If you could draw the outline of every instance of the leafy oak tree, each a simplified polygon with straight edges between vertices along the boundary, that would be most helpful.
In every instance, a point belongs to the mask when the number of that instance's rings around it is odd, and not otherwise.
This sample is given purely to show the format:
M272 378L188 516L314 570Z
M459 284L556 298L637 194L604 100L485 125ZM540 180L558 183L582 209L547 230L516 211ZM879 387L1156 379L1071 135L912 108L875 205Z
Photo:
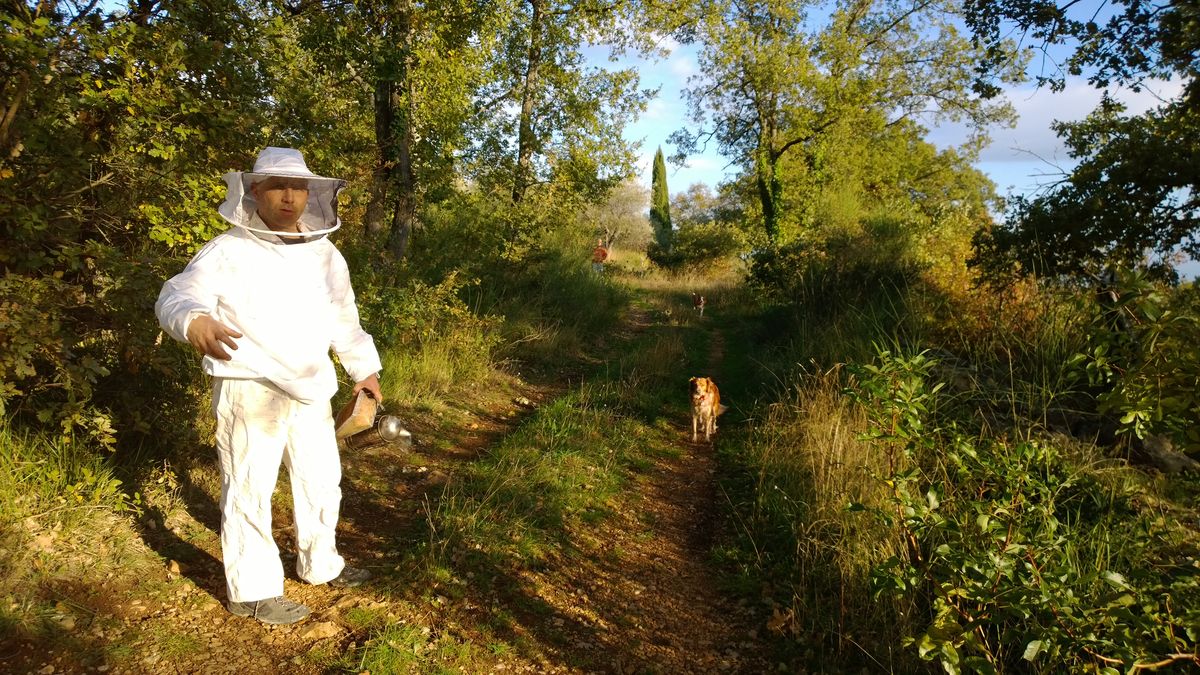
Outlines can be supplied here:
M630 177L623 181L609 192L608 196L602 203L591 206L587 211L585 217L609 247L619 245L629 249L644 249L654 236L644 215L649 201L647 189L636 177Z
M339 93L331 99L353 101L363 110L372 110L373 138L371 188L364 219L368 233L386 235L386 248L396 259L405 256L420 207L429 199L441 197L454 185L458 158L465 146L473 99L484 82L484 55L496 48L495 37L506 17L504 3L466 2L435 7L406 0L372 0L358 3L318 2L298 5L295 13L305 46L319 57L310 59L330 91Z
M260 64L266 60L256 15L240 3L218 2L131 3L126 6L93 3L9 2L0 7L4 49L0 51L0 408L21 420L36 420L113 445L115 419L122 418L125 429L149 432L151 420L186 415L187 399L173 396L189 383L188 370L154 345L158 332L151 307L174 252L189 253L222 227L212 205L219 200L221 173L243 161L261 141L270 111L270 85ZM136 374L140 385L131 387L127 379Z
M865 138L907 121L945 119L965 122L975 133L965 151L979 147L986 126L1011 119L1008 107L987 102L970 90L979 51L954 25L954 5L936 2L902 3L865 0L832 3L771 0L729 0L702 4L694 36L701 46L699 72L685 93L694 125L672 135L682 157L711 142L751 181L768 241L776 245L799 233L782 231L788 215L786 165L791 164L810 181L825 182L822 155L830 150L827 138ZM1014 62L998 75L1008 81L1020 76ZM812 226L792 218L792 227Z
M489 56L489 79L477 93L474 105L474 130L466 174L487 192L507 192L514 204L524 201L533 189L569 186L570 192L592 202L603 198L607 190L631 173L633 156L631 144L621 137L624 126L643 110L648 92L639 90L637 73L632 69L609 70L586 65L582 49L589 41L636 47L643 38L625 28L638 7L632 1L563 3L552 0L520 0L507 6L507 22L501 32L501 43Z
M1160 278L1174 279L1177 251L1200 257L1200 195L1196 194L1200 152L1200 86L1196 54L1200 52L1200 10L1195 3L1136 0L1115 0L1105 18L1081 11L1074 4L1037 0L1007 0L1003 2L967 2L968 23L982 42L992 47L1015 26L1038 50L1061 44L1073 48L1061 69L1043 73L1038 81L1060 90L1067 76L1085 75L1092 84L1107 91L1101 105L1084 121L1054 125L1078 165L1058 183L1037 196L1017 199L1003 226L980 235L975 261L993 275L1022 274L1093 276L1109 265L1137 267ZM1174 78L1184 84L1179 96L1142 115L1130 116L1107 93L1111 85L1140 89L1152 78ZM1006 63L1004 56L991 51L980 72L981 81Z

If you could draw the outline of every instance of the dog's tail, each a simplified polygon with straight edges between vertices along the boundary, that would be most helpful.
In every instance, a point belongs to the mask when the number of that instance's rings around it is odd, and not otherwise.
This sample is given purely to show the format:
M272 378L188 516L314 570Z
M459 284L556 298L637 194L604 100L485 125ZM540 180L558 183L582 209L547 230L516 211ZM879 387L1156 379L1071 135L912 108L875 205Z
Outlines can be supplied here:
M729 409L726 405L722 404L718 404L717 415L721 415Z

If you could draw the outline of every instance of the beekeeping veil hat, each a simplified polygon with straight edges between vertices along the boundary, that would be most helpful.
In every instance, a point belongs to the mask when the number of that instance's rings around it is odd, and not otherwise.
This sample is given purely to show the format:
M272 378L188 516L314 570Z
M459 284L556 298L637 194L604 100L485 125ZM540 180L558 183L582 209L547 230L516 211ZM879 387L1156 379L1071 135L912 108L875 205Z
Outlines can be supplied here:
M252 172L228 172L223 178L227 185L227 198L219 208L219 213L232 224L257 233L281 236L308 236L328 234L340 228L340 220L337 214L337 196L346 185L344 180L319 176L308 169L301 153L297 150L288 148L266 147L259 154ZM301 233L278 232L262 227L255 227L256 200L251 190L252 185L273 176L292 178L303 178L308 180L308 200L304 211L299 220Z

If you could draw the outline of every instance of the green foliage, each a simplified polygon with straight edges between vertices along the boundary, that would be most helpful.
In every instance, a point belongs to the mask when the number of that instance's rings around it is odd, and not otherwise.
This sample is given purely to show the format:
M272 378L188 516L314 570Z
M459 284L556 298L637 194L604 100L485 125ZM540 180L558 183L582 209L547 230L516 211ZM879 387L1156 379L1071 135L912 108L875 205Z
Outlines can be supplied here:
M82 439L30 434L0 423L0 535L5 543L0 548L0 587L13 602L0 615L0 624L6 624L12 618L19 622L30 606L43 601L43 579L83 563L93 570L108 553L114 537L126 534L123 527L115 523L116 518L137 512L141 506L138 495L131 494L116 474L111 460ZM80 562L64 552L87 549L90 558Z
M418 349L432 341L461 340L462 357L486 355L494 345L494 337L489 337L497 322L497 318L475 316L459 296L466 285L479 283L465 280L455 273L451 273L439 284L432 287L417 279L406 286L382 283L363 274L356 276L364 281L358 294L361 322L372 327L372 335L381 348L389 350ZM476 336L477 342L466 335ZM462 335L453 336L460 330Z
M1099 389L1100 412L1118 415L1120 432L1143 438L1150 434L1167 434L1181 447L1192 453L1200 452L1200 428L1195 424L1200 415L1200 356L1195 348L1200 342L1200 296L1194 286L1174 291L1153 283L1140 273L1119 273L1111 288L1102 289L1105 298L1115 296L1115 301L1100 306L1090 330L1087 351L1076 356L1072 361L1083 367L1091 384Z
M1055 129L1079 164L1055 187L1032 198L1017 200L1004 226L979 238L976 262L993 275L1025 274L1087 276L1110 264L1141 267L1162 278L1173 279L1177 249L1196 255L1199 204L1196 186L1197 128L1200 112L1195 54L1200 47L1200 32L1196 31L1197 10L1193 4L1120 0L1100 16L1049 0L1007 0L993 3L974 0L966 4L967 24L989 51L979 65L980 83L1008 59L995 48L1013 30L1026 31L1036 45L1065 45L1071 50L1060 68L1041 74L1039 81L1061 91L1067 75L1086 75L1093 86L1106 89L1112 82L1138 90L1150 78L1183 81L1181 95L1139 116L1123 116L1124 108L1106 94L1097 109L1083 122L1057 124ZM983 85L992 96L999 90Z
M747 177L747 198L758 201L764 234L772 245L788 243L788 225L808 225L802 215L812 202L813 192L842 182L861 187L864 194L877 191L879 181L871 180L871 164L891 155L883 147L896 135L921 137L913 118L929 110L967 124L981 136L985 126L1011 118L1008 106L988 103L968 90L978 48L959 33L944 5L856 7L836 7L824 22L812 21L803 3L766 2L720 6L698 20L694 35L701 44L699 73L685 93L693 125L672 135L681 159L710 141ZM891 156L890 167L904 164L904 157ZM1019 76L1019 68L1003 73L1009 80Z
M436 635L427 627L393 624L373 632L366 643L345 653L334 665L359 672L396 673L430 673L437 674L459 672L470 669L478 664L477 648L470 642L465 642L449 634Z
M1195 157L1200 155L1200 114L1182 101L1139 116L1123 117L1123 106L1108 99L1083 122L1057 125L1059 135L1066 141L1072 157L1080 161L1059 187L1032 198L1017 198L1004 224L979 235L974 262L994 277L1014 272L1045 277L1068 275L1081 279L1109 265L1141 268L1160 278L1174 279L1178 251L1200 256L1195 233L1200 227L1200 200L1196 188Z
M29 435L6 426L0 426L0 501L0 521L10 524L31 516L40 517L56 512L58 521L74 510L101 508L116 512L124 512L136 509L135 497L126 492L108 460L90 451L87 444L68 439Z
M653 242L647 249L648 258L659 266L677 271L682 270L715 276L717 272L727 269L735 263L733 259L751 248L750 237L742 223L742 215L734 204L729 190L725 190L720 196L714 196L704 184L693 184L684 192L676 194L669 205L675 214L673 229L668 246L664 246L661 240ZM654 222L655 214L652 210L650 219Z
M460 391L485 380L490 374L502 336L499 330L501 316L477 316L463 301L464 288L477 283L464 280L455 272L432 287L417 279L403 284L385 282L365 274L356 275L357 293L361 321L373 336L380 351L384 369L383 381L387 398L409 403L432 403L455 391Z
M603 240L610 248L618 246L627 249L644 250L655 235L645 215L648 193L636 177L628 177L609 192L603 202L588 207L582 216L586 225L595 229L599 239Z
M656 153L652 170L650 220L655 236L655 241L660 252L669 253L672 247L674 236L670 212L669 190L668 186L664 158L660 147Z
M494 34L500 37L494 49L481 51L486 56L485 76L468 107L473 113L472 143L467 147L464 174L485 191L511 195L517 203L550 186L565 187L594 201L633 171L633 146L622 137L622 129L642 112L650 92L637 89L637 75L633 70L586 67L583 52L584 42L602 43L622 49L648 47L648 37L627 27L636 23L636 3L586 1L569 3L539 0L493 6L502 10ZM478 50L473 44L464 51Z
M1063 89L1066 75L1078 76L1086 72L1090 81L1097 86L1106 86L1111 82L1135 85L1147 77L1167 79L1176 74L1196 75L1193 58L1200 36L1194 31L1195 7L1186 3L1162 3L1137 0L1117 0L1110 11L1099 14L1090 11L1074 12L1072 2L1060 3L1054 0L970 0L964 4L967 25L988 50L978 65L977 89L994 96L998 91L987 82L997 68L1004 68L1011 57L1001 48L1005 38L1014 31L1027 33L1034 48L1060 44L1075 48L1059 67L1038 74L1039 84L1049 84L1056 90Z
M84 432L106 448L131 432L147 432L150 420L167 411L166 428L184 427L192 405L169 398L186 387L195 370L181 371L174 353L158 351L152 306L171 253L188 255L216 231L213 201L220 191L216 179L231 155L228 147L244 143L259 116L242 110L236 100L249 92L262 93L254 65L255 33L240 23L246 15L235 7L153 6L136 13L103 16L95 7L43 6L38 12L19 2L0 13L7 43L0 71L29 87L6 88L0 99L7 116L0 137L0 265L4 274L2 301L12 309L0 330L11 349L0 368L0 398L20 423ZM132 385L129 378L149 378Z
M836 233L823 240L815 238L799 238L786 245L756 252L751 265L751 282L772 297L784 299L802 306L809 304L814 311L832 310L839 303L853 304L861 294L875 292L881 288L903 288L915 279L918 271L924 267L916 258L917 250L909 222L893 216L882 214L861 223L861 230Z
M744 237L741 231L725 223L709 223L681 227L676 232L673 252L677 255L683 267L713 272L718 268L727 266L727 262L746 249Z
M1194 545L1184 543L1184 529L1170 519L1138 507L1146 488L1130 472L1090 465L1049 444L1027 441L1012 443L973 440L937 424L936 395L942 385L926 386L934 363L922 354L906 358L881 350L878 364L858 367L851 395L865 407L870 424L866 438L889 457L890 471L876 477L890 504L870 511L883 522L899 528L908 551L875 568L875 585L883 595L919 599L928 622L924 631L907 639L923 659L938 661L947 672L999 672L1020 667L1022 661L1047 671L1146 667L1159 661L1192 660L1200 635L1196 630L1200 582Z

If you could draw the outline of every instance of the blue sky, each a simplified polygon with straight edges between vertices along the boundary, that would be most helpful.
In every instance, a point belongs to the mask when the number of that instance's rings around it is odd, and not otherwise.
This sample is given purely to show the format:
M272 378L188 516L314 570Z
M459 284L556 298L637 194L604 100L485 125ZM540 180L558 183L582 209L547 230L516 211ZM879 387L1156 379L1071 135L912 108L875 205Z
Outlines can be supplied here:
M991 128L992 142L981 154L976 166L993 180L1001 194L1030 194L1056 179L1057 175L1072 166L1065 149L1050 127L1054 120L1078 120L1086 116L1100 101L1101 93L1081 79L1070 81L1061 93L1029 84L1007 89L1004 94L1019 116L1016 128ZM637 67L644 88L659 88L658 95L650 101L646 113L626 130L627 139L641 142L639 173L648 186L654 153L660 146L668 157L677 149L666 141L670 134L688 122L682 93L688 77L697 72L696 47L678 45L668 41L663 45L671 48L669 57L653 61L625 57L607 67ZM676 167L668 163L668 184L672 193L681 192L693 183L704 183L713 187L731 171L726 168L726 161L711 148L707 152L689 157L687 167ZM1127 104L1130 114L1140 113L1178 94L1183 89L1181 80L1155 84L1139 92L1117 91L1114 96ZM942 148L956 145L966 137L963 128L951 125L932 129L927 140ZM589 52L594 63L603 63L606 51L598 48Z

